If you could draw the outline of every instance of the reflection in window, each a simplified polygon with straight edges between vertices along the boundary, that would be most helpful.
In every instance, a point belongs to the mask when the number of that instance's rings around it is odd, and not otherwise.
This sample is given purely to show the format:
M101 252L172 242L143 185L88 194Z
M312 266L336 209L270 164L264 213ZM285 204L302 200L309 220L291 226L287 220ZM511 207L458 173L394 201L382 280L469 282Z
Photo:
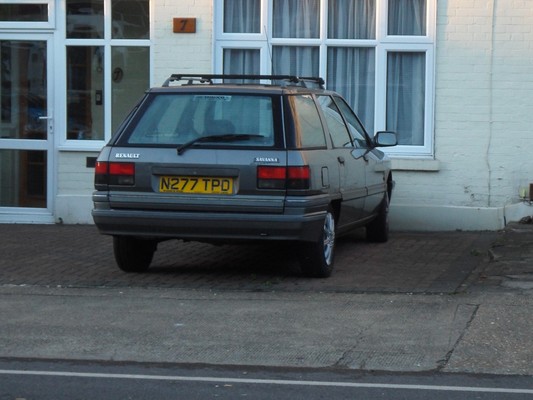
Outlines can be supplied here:
M388 7L388 35L412 35L421 36L426 35L426 16L427 0L389 0Z
M424 145L425 86L425 53L413 52L389 52L387 59L387 106L386 129L397 132L399 145Z
M0 21L19 22L44 22L48 21L48 4L0 4Z
M294 119L295 147L300 148L320 148L326 145L323 127L315 104L310 95L301 95L299 96L289 96L290 105L293 110Z
M224 0L224 33L259 33L261 25L261 0Z
M67 46L67 138L81 140L104 140L104 109L103 104L104 72L104 48L97 46Z
M47 177L47 155L46 151L13 150L4 149L0 151L0 207L33 207L46 208Z
M273 37L278 38L318 38L320 31L320 0L273 0Z
M149 39L149 0L112 0L112 35L113 39Z
M341 94L355 110L369 132L374 132L374 109L375 87L375 48L339 47L328 47L328 54L327 77L328 88Z
M114 46L112 49L112 131L113 133L134 106L135 106L140 97L149 87L149 47L144 47Z
M330 96L317 96L318 102L322 109L326 124L332 140L333 146L338 148L343 147L352 147L352 141L350 137L346 126L337 105L335 104Z
M303 46L273 46L273 60L272 73L277 75L280 74L285 74L303 76L319 76L319 47Z
M374 39L376 36L376 0L329 0L328 5L328 37L338 39Z
M66 0L66 10L67 34L67 38L96 38L100 39L104 37L104 0Z

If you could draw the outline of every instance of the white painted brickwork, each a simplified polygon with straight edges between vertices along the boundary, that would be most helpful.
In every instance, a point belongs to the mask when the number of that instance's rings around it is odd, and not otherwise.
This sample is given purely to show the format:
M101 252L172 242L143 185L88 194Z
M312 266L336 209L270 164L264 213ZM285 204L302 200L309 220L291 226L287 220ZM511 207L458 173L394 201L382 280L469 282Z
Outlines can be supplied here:
M153 10L154 16L153 23L154 27L153 34L153 85L160 85L170 74L180 72L189 73L193 72L212 73L212 61L213 47L212 43L213 35L213 2L209 0L165 0L153 2ZM196 18L197 32L186 34L173 33L173 18L185 18Z
M397 189L393 204L393 222L402 227L409 227L407 215L412 216L418 207L425 218L422 222L424 229L496 229L502 227L505 220L509 221L520 217L520 213L527 215L533 214L533 209L522 205L519 198L520 187L528 187L533 177L533 0L438 0L436 64L435 136L435 153L441 169L437 172L396 172ZM478 210L484 210L493 217L486 218L486 224L478 220ZM457 220L456 216L469 209L472 216Z

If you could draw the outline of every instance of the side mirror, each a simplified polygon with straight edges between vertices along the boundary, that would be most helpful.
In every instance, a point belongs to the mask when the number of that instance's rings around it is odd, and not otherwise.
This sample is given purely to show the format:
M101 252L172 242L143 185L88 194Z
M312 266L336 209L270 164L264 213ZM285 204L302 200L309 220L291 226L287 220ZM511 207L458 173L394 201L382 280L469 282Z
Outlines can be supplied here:
M378 132L377 132L374 138L374 144L378 147L390 147L395 146L398 144L397 135L395 132L389 131L380 131Z

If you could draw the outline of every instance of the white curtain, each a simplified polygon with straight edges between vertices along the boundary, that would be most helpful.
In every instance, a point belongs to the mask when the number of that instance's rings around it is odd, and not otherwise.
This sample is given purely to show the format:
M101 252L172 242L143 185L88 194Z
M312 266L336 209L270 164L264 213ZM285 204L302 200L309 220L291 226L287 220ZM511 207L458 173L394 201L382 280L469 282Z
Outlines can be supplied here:
M260 33L261 29L261 0L224 0L224 33Z
M425 53L413 52L389 52L387 63L387 114L386 129L397 132L400 145L424 145L424 124L425 102Z
M328 88L341 94L356 112L367 130L372 135L374 131L374 109L375 87L375 48L363 48L329 47L328 52L327 77L327 84Z
M256 75L260 74L260 49L224 49L223 58L223 74L251 74Z
M388 35L426 35L426 4L427 0L389 0L388 5Z
M330 0L328 4L328 37L339 39L374 39L376 36L376 0Z
M310 46L273 46L272 74L278 75L281 74L286 74L307 77L315 77L319 76L319 48Z
M320 0L273 0L273 38L318 38L320 31Z

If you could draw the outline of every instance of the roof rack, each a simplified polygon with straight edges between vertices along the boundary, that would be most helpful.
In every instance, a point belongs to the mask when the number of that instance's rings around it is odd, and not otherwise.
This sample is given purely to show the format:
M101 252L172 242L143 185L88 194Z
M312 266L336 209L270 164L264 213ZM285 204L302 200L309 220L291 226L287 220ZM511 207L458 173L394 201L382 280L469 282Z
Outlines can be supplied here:
M215 84L214 80L223 80L221 81L228 80L256 81L267 80L272 82L275 81L280 81L280 86L299 86L308 88L311 87L323 89L325 83L322 77L302 77L291 75L257 75L235 74L173 74L161 85L164 87L169 87L171 82L182 81L187 81L186 84L191 85L196 83L205 84Z

